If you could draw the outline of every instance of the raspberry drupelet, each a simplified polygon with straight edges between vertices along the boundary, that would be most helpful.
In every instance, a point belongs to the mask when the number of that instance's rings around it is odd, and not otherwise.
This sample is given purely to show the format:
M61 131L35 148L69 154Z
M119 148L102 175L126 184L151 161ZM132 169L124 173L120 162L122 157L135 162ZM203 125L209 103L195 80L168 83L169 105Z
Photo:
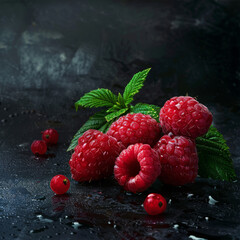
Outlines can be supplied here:
M155 149L158 150L162 167L162 171L160 176L160 180L166 184L175 185L182 185L193 182L197 176L198 170L198 157L196 149L195 141L183 136L175 136L168 134L170 135L164 135L155 146Z
M108 177L113 173L113 169L114 165L116 159L124 148L125 147L114 138L103 133L97 130L90 129L83 134L78 140L78 145L76 146L69 162L73 179L80 182L85 181L97 180Z
M154 119L149 115L145 115L141 113L131 114L130 113L126 115L121 117L111 125L107 133L110 136L112 136L123 143L125 147L129 146L131 144L140 143L149 144L150 146L154 146L157 141L159 140L161 132L160 124Z
M202 105L195 99L189 96L182 96L178 97L174 97L167 101L161 109L159 118L162 129L165 134L171 132L175 135L188 136L186 137L196 138L207 133L208 130L212 122L212 118L213 118L211 113L206 106Z
M125 190L130 191L134 193L141 192L145 190L152 185L159 175L161 171L161 166L158 153L147 144L140 144L138 143L134 145L130 145L127 149L123 150L117 159L114 168L114 172L115 178L121 186L123 186Z

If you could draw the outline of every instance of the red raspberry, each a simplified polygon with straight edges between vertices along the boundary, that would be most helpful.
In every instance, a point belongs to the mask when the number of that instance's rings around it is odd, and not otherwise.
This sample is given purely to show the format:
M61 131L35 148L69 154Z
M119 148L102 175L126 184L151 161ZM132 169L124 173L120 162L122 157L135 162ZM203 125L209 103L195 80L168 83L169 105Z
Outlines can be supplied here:
M113 169L115 161L117 157L123 149L123 145L114 138L103 133L97 130L92 130L92 129L85 132L78 140L78 144L75 148L74 152L69 162L70 168L71 168L72 178L77 181L88 181L101 179L109 176L113 173Z
M41 155L45 154L47 150L47 146L45 142L41 140L37 140L33 141L33 142L31 146L31 149L34 154L38 154Z
M175 135L179 135L186 136L193 138L203 135L207 132L212 122L212 115L206 106L203 105L193 98L188 96L184 97L183 95L179 97L174 97L167 101L161 109L160 114L160 118L159 118L162 129L165 134L171 132Z
M174 185L182 185L193 182L197 176L198 170L198 158L196 148L195 141L188 138L182 136L178 136L174 137L175 136L164 135L159 141L154 148L159 151L160 159L162 167L162 171L160 177L160 178L164 183Z
M160 137L161 130L160 125L159 123L149 115L146 115L139 113L135 114L128 114L119 118L116 122L113 123L107 133L107 134L116 138L117 140L122 142L125 146L126 147L130 145L131 144L139 143L143 143L148 144L152 146L157 142Z
M52 190L53 191L57 194L63 194L67 192L70 186L70 182L68 178L63 175L57 175L55 176L51 179L50 186Z
M58 132L54 129L48 129L42 132L42 139L48 144L57 144L57 143L59 136Z
M148 195L144 202L144 208L146 212L150 215L157 215L162 213L166 210L167 204L166 200L165 199L162 195L154 193L152 193Z
M158 153L147 144L138 143L134 145L130 145L127 149L123 150L117 159L114 167L114 171L115 177L119 184L124 187L125 190L130 191L135 193L137 192L141 192L145 190L152 185L152 184L156 179L159 175L161 171L161 166Z

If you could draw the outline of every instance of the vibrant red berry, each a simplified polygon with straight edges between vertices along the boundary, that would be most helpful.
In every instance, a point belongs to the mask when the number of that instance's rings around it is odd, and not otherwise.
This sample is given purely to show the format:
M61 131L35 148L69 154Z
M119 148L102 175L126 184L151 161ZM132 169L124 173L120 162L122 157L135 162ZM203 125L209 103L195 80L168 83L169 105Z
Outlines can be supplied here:
M50 186L53 192L55 192L57 194L63 194L67 192L70 186L70 182L68 178L63 175L57 175L55 176L51 179Z
M139 143L143 143L148 144L152 146L157 142L160 137L161 130L160 125L159 123L149 115L145 115L141 113L137 113L135 114L128 114L119 118L118 120L111 125L107 133L107 134L116 138L117 140L122 142L125 146L126 147L132 144Z
M165 199L162 195L154 193L150 193L146 198L143 205L146 212L150 215L157 215L162 213L166 210L167 204L167 203Z
M182 96L178 97L174 97L167 101L161 109L159 118L162 129L165 134L171 132L175 135L179 135L186 136L193 138L203 135L207 132L212 122L212 115L210 111L209 111L207 107L201 104L195 99L189 96Z
M57 144L57 143L59 136L58 132L54 129L48 129L42 132L42 139L48 144Z
M161 171L161 166L158 153L147 144L141 144L139 143L134 145L130 145L127 149L123 150L117 159L114 168L114 174L116 179L120 185L124 187L125 190L130 191L135 193L137 192L141 192L145 190L152 185L152 184L156 179L159 175Z
M125 147L114 138L103 133L97 130L90 129L83 134L78 140L78 144L75 148L71 158L69 162L73 179L77 181L85 181L98 180L109 176L113 173L113 169L115 161L117 157L124 148Z
M45 154L47 150L47 146L45 142L41 140L37 140L33 141L33 142L31 146L31 149L34 154L38 154L41 155Z
M162 167L162 171L160 176L160 180L167 184L174 185L182 185L193 182L197 176L198 170L198 157L196 149L195 141L183 136L164 135L155 146L155 149L159 151L160 159Z

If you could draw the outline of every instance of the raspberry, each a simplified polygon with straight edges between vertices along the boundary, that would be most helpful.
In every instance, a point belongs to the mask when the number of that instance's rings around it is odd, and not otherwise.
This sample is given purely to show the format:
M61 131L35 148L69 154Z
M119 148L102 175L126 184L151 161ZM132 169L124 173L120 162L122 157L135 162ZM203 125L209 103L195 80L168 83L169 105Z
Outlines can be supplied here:
M152 193L148 195L144 202L144 208L146 212L150 215L157 215L162 213L166 210L167 204L166 200L165 199L162 195L154 193Z
M162 171L160 177L160 178L164 183L172 185L182 185L194 182L198 172L198 159L195 142L192 140L183 136L176 136L164 135L159 141L154 148L159 151L160 159L162 167Z
M193 138L203 135L207 132L212 122L212 115L206 106L203 105L193 98L188 96L184 97L183 95L179 97L174 97L167 101L161 109L159 118L162 129L165 134L171 132L175 135L179 135L186 136Z
M160 125L156 120L150 117L150 115L146 115L139 113L135 114L128 114L119 118L117 121L113 123L107 133L107 134L116 138L117 140L122 142L125 146L126 147L132 144L139 143L143 143L148 144L152 146L157 142L160 137L161 130Z
M159 175L161 171L161 166L158 153L147 144L138 143L134 145L130 145L127 149L123 150L117 159L114 168L114 174L116 179L120 185L124 187L125 190L130 191L135 193L137 192L141 192L145 190L152 185L152 184L156 179Z
M34 154L38 154L41 155L45 154L47 150L47 146L45 142L41 140L37 140L33 141L33 142L31 146L31 149Z
M109 176L113 173L113 169L115 161L117 157L123 149L125 147L114 138L103 133L97 130L92 130L92 129L85 132L78 140L78 144L75 148L74 152L69 162L73 179L77 181L88 181L101 179Z
M67 192L70 186L70 182L68 178L63 175L57 175L55 176L51 179L50 186L53 192L55 192L57 194L63 194Z
M58 132L54 129L48 129L43 132L42 133L42 139L48 144L57 144L57 143L59 136Z

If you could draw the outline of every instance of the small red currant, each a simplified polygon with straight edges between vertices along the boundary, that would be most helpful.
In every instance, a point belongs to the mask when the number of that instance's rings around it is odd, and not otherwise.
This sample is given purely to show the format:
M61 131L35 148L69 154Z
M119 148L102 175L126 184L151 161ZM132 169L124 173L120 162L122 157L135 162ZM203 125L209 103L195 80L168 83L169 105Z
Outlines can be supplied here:
M58 140L59 136L58 132L54 129L48 129L42 132L42 139L48 144L56 144Z
M70 186L70 182L68 178L63 175L57 175L55 176L51 179L50 186L54 193L55 192L57 194L63 194L67 192Z
M156 215L160 214L164 212L167 206L167 203L165 199L162 195L154 193L150 193L146 198L143 205L144 205L144 208L149 215Z
M33 141L33 142L31 146L31 149L34 154L38 154L41 155L45 154L47 150L47 146L45 142L41 140L37 140Z

